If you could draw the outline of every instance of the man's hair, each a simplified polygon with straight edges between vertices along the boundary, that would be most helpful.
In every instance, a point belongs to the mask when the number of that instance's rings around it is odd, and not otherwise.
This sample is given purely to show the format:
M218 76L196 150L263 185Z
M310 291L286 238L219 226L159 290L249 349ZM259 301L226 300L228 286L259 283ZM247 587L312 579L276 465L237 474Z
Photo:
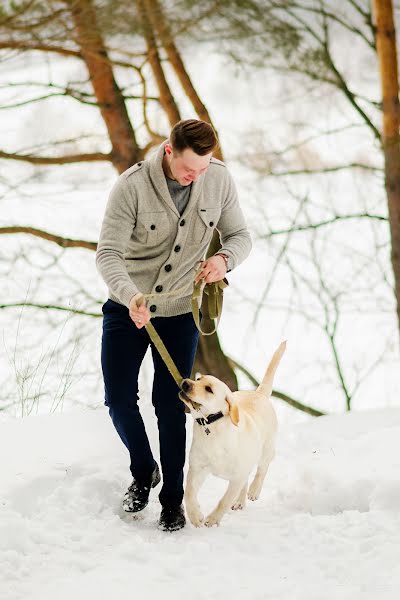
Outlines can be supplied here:
M202 156L214 151L219 144L216 132L210 124L201 120L191 119L182 120L175 124L171 132L169 140L172 147L175 152L180 153L189 148L198 155Z

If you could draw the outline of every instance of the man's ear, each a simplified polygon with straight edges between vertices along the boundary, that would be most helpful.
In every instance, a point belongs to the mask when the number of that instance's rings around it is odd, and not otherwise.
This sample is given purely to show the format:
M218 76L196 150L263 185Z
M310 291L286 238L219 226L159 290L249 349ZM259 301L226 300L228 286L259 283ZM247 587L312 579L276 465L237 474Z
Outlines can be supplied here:
M227 395L226 398L229 408L229 415L233 424L238 427L240 417L239 413L239 409L238 405L234 401L232 395Z

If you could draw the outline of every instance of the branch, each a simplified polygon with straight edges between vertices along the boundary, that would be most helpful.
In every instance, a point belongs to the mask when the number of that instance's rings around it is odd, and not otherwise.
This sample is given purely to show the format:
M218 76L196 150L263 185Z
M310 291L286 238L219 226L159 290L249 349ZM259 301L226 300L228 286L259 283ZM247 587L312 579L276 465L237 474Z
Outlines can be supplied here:
M278 235L287 234L293 232L305 231L312 230L325 226L332 224L338 221L356 219L366 218L381 221L388 222L388 217L380 215L375 215L368 213L357 213L359 214L347 215L337 215L334 217L318 223L313 223L305 225L301 225L294 227L286 229L276 230L272 230L266 235L260 236L259 240L260 239L268 239L274 235Z
M67 57L71 56L83 60L84 58L81 51L73 50L60 46L50 45L42 43L33 43L29 41L21 40L7 40L5 41L0 41L0 49L15 49L23 51L34 51L53 52ZM125 68L137 70L138 67L131 63L121 60L116 60L92 50L90 52L91 56L99 60L99 62L106 64L118 66ZM105 46L107 53L109 48ZM139 56L143 56L141 53Z
M321 288L333 305L333 323L330 323L328 303L323 298L323 294L319 294L320 299L325 315L325 323L324 328L329 340L336 367L337 374L346 399L346 407L349 412L351 408L352 395L345 379L345 375L339 355L336 338L340 315L338 304L338 300L340 293L334 293L329 284L326 283L322 272L322 266L320 261L320 257L316 248L316 236L314 236L311 245L311 249L315 267L318 274Z
M30 8L34 6L36 0L30 0L25 4L21 3L19 7L14 6L13 9L14 12L10 14L5 16L0 22L0 27L1 25L4 29L4 26L10 23L15 19L22 14L26 13Z
M271 395L285 402L294 408L295 408L313 416L322 416L326 414L317 409L307 406L285 394L274 389L271 394ZM232 368L236 368L242 372L251 382L255 387L258 387L259 383L255 377L243 366L230 357L227 357L229 362L231 363Z
M308 23L303 20L300 16L288 8L285 8L286 12L294 18L297 22L301 24L308 33L315 39L324 51L329 66L335 77L335 81L331 83L341 90L354 108L359 114L372 131L376 139L381 143L381 135L379 131L375 126L369 117L356 101L356 95L350 90L341 74L334 63L329 49L327 37L323 39L312 29ZM305 72L308 76L316 78L314 74ZM301 73L301 68L297 70ZM326 80L322 77L321 80ZM278 6L277 8L283 8Z
M356 101L356 95L348 87L343 77L334 64L328 48L326 46L326 55L330 65L334 73L336 74L338 81L337 87L339 88L348 99L352 105L364 120L367 125L369 126L377 140L381 141L381 135L379 131L368 116L362 109Z
M66 56L72 56L76 58L82 59L82 55L79 51L75 50L68 49L60 46L51 45L42 43L33 43L28 41L20 40L7 40L5 41L0 41L0 49L18 49L24 51L28 51L35 50L47 52L54 52Z
M270 171L265 173L259 169L256 170L267 176L281 177L291 175L309 175L325 173L335 172L343 170L354 169L359 169L368 171L373 172L383 173L383 168L376 167L360 163L349 163L349 164L333 166L329 167L323 167L319 169L296 169L285 171L276 172ZM257 154L254 154L249 157L257 158Z
M0 22L0 26L7 24L7 30L16 31L26 31L30 34L34 29L46 26L61 15L65 13L65 9L63 8L48 13L48 14L43 16L40 20L36 21L29 21L24 23L18 24L16 17L18 18L20 14L15 14L8 17L4 20ZM28 13L28 8L34 8L35 2L31 1L27 6L25 5L22 15L25 17Z
M376 43L375 38L376 30L375 26L373 22L372 13L371 9L366 11L362 6L359 6L355 0L348 0L349 4L363 17L366 24L371 31L374 42L374 47L376 50ZM370 6L370 3L367 4Z
M61 91L33 98L12 104L0 106L0 110L12 109L31 104L56 97L69 97L83 104L99 108L103 107L100 103L94 100L91 101L84 98L86 96L94 98L91 94L67 88L61 89ZM143 96L133 95L123 95L124 100L143 100ZM150 96L146 98L149 100L159 102L159 97ZM48 83L47 87L58 87ZM107 106L106 102L103 106Z
M0 234L8 234L27 233L55 243L63 248L74 247L85 248L89 250L95 251L97 247L97 243L84 240L65 238L45 231L30 227L18 226L11 226L7 227L0 227Z
M321 131L315 134L313 134L297 142L288 145L282 149L273 151L273 156L280 156L285 154L292 150L296 150L302 146L306 145L310 142L333 135L339 134L355 128L363 127L364 125L360 123L355 124L351 124L325 131ZM255 154L245 155L247 156L259 158L259 157L263 158L263 154L259 153L260 154ZM265 156L266 154L265 150L264 152Z
M100 152L94 153L81 154L57 157L49 157L28 155L22 155L14 153L7 153L0 150L0 158L9 159L26 162L33 164L46 165L57 165L81 162L112 161L112 153L106 154Z
M95 313L72 308L55 305L48 305L25 302L15 302L17 303L0 304L0 309L18 307L30 307L42 309L51 309L69 312L75 314L89 316L98 318L103 315L100 313Z
M363 31L359 29L355 26L347 22L340 17L338 13L329 12L323 8L316 8L309 6L303 6L296 2L292 2L291 5L295 9L304 11L319 15L323 17L336 22L343 27L349 31L361 37L367 44L371 49L375 50L375 43L366 36Z
M65 90L57 93L57 92L50 94L33 98L15 103L16 104L11 104L0 106L0 110L12 109L42 101L50 98L57 97L70 97L78 101L83 104L94 106L98 107L98 103L94 101L85 100L83 97L79 97L79 93L72 90Z
M141 80L142 88L142 106L143 122L146 129L150 137L150 140L143 150L143 156L145 156L150 148L154 145L159 145L168 136L162 136L155 132L151 127L147 112L147 101L151 98L147 93L147 83L146 79L143 74L142 69L145 63L137 70ZM161 103L160 99L158 96L157 101Z

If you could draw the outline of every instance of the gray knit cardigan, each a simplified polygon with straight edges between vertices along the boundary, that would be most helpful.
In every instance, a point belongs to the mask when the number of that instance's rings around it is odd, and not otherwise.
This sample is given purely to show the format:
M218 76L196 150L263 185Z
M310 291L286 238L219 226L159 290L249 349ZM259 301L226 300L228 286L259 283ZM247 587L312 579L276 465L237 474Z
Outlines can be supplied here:
M182 215L177 210L170 196L162 166L165 141L153 156L131 167L120 175L110 193L101 230L96 256L97 267L108 288L109 298L128 307L133 296L140 291L145 294L156 294L148 303L153 316L173 316L191 311L191 295L197 263L204 258L214 230L218 231L222 246L220 250L229 257L229 268L233 269L247 257L251 248L251 241L238 200L234 182L224 163L213 158L207 171L193 183L189 201ZM163 292L172 292L179 289L178 297L162 296Z

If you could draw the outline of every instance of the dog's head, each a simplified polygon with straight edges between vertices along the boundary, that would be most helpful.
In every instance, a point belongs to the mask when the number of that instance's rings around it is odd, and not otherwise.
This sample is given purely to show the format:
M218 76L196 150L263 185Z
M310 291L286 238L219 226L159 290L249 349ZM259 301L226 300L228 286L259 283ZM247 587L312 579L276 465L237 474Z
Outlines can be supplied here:
M196 380L184 379L181 385L181 390L178 395L195 418L199 417L199 410L204 417L221 411L224 415L229 414L231 420L234 425L238 426L239 422L239 410L237 405L233 399L232 393L228 386L217 378L210 375L199 375Z

